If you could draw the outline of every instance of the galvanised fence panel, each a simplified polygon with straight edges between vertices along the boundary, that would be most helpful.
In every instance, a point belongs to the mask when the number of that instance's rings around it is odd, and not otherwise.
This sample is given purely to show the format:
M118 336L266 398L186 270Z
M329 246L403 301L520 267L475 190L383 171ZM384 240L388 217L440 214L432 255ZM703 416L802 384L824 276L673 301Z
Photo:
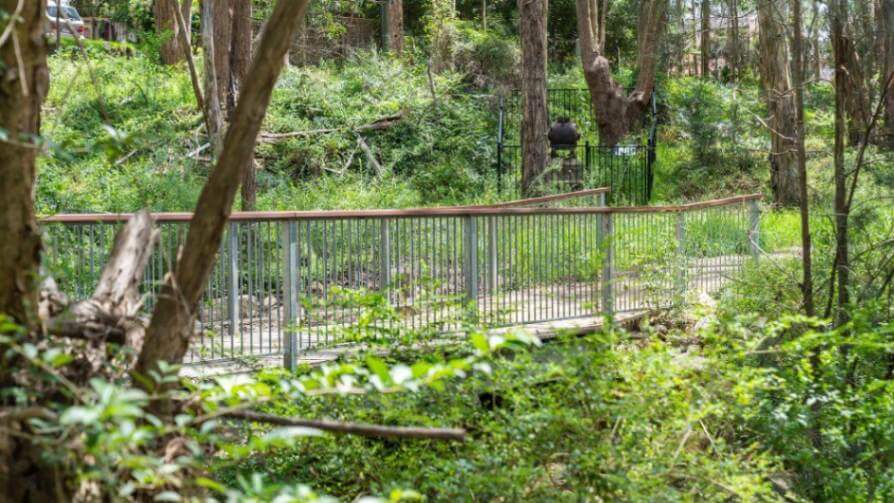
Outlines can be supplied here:
M300 352L332 345L381 339L439 337L462 332L465 327L518 325L670 307L696 292L715 293L749 260L755 260L758 218L756 195L675 207L524 207L559 202L563 196L494 206L393 210L310 212L243 213L232 216L196 317L196 335L187 361L199 362L281 355L290 367ZM98 279L114 237L127 215L66 215L46 219L42 223L47 245L47 272L55 278L61 290L76 299L88 297ZM144 315L151 313L158 290L185 240L190 214L156 214L161 236L143 282ZM598 191L585 191L579 196L600 197Z

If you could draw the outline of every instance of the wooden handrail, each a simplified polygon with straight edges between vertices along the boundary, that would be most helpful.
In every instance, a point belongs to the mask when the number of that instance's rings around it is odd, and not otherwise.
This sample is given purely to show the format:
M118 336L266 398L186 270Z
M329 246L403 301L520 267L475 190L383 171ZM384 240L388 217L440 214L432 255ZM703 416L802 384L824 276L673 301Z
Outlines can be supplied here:
M668 213L695 210L728 205L762 199L762 194L751 194L721 199L679 205L659 206L603 207L557 208L503 207L443 207L396 209L346 210L301 211L235 212L230 216L230 221L264 221L372 218L444 217L455 216L483 216L573 214L644 213ZM131 217L132 213L102 214L60 214L41 219L41 223L61 223L82 224L106 222L125 222ZM156 222L186 222L191 220L193 213L153 213Z
M560 194L529 198L499 203L482 205L455 206L463 208L498 208L521 207L554 202L575 198L593 196L601 194L608 194L612 190L608 187L602 187L598 188L582 190Z

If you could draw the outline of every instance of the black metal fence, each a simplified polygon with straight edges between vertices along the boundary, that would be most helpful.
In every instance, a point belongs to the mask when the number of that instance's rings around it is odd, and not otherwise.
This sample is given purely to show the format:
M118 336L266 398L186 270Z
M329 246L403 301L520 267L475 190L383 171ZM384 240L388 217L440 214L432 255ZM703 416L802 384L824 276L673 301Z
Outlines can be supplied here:
M548 113L551 121L561 117L567 117L574 121L581 135L581 141L574 150L559 152L547 171L536 183L541 192L550 193L606 186L611 188L611 203L646 204L651 200L654 177L653 169L656 158L657 108L653 93L650 111L644 117L642 127L629 144L611 147L600 144L598 129L588 90L577 88L550 88L547 94ZM515 194L520 192L522 165L520 131L522 112L522 99L517 91L500 98L498 102L497 158L495 164L501 191Z
M651 198L653 179L650 159L652 152L648 145L623 145L609 147L585 143L572 150L563 150L554 155L547 169L534 184L538 192L548 194L559 193L598 187L609 187L608 202L612 204L640 205L647 204ZM521 146L498 144L497 176L500 189L514 197L520 190L522 178Z

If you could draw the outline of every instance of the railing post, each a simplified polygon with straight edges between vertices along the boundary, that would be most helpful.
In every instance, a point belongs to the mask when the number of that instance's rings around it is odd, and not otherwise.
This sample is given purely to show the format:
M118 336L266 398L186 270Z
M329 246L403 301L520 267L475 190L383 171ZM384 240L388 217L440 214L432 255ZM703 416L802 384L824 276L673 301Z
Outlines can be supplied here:
M599 227L597 235L598 244L603 253L602 278L601 291L603 314L614 317L615 310L613 285L614 279L613 220L613 214L609 212L599 214Z
M687 282L688 264L685 246L685 212L681 211L677 213L676 224L676 236L678 261L677 259L678 268L676 276L676 289L681 297L684 296L687 290Z
M240 332L239 327L241 320L239 292L239 246L238 223L232 221L229 226L229 233L227 243L229 263L228 274L228 307L229 329L230 335L234 337Z
M381 288L384 295L388 295L388 290L391 285L391 257L390 252L391 248L390 229L390 220L386 218L381 220L380 235L380 250L379 250L381 261Z
M760 235L760 208L757 200L751 200L749 203L749 208L750 226L749 233L750 251L755 262L759 262L759 255L760 247L759 243Z
M597 203L598 207L606 207L606 193L601 191L598 195L598 201Z
M488 273L487 277L488 279L487 290L490 295L494 294L498 287L498 267L497 246L498 242L497 229L497 216L489 216L487 220L488 243L487 254Z
M463 248L463 268L466 305L470 316L473 320L477 318L478 282L477 261L477 224L474 216L469 215L464 217L463 234L464 232Z
M290 371L294 371L297 366L297 354L298 350L297 337L297 326L300 320L299 312L298 263L297 229L295 221L287 221L282 223L281 233L283 257L282 282L283 298L282 343L284 357L283 366Z

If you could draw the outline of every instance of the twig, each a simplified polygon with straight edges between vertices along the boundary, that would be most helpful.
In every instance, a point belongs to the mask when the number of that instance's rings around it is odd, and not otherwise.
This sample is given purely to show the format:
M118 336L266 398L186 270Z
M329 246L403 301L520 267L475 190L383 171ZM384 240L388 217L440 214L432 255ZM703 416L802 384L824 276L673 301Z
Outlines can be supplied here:
M17 6L15 10L10 17L10 20L3 32L0 36L0 46L2 46L10 36L14 29L15 24L17 19L20 15L24 5L24 0L19 0Z
M438 102L437 97L435 90L434 80L433 78L431 60L429 59L427 63L427 72L429 87L430 92L432 96L432 108L437 110L438 106Z
M18 68L19 76L19 80L23 96L29 97L27 78L23 59L21 53L20 46L17 33L13 32L12 36L13 46Z
M378 176L382 176L384 169L375 157L375 156L368 144L365 141L362 136L358 135L357 137L359 146L366 156L368 161L372 166L375 170Z
M192 151L186 155L186 158L191 158L196 157L201 153L209 148L211 145L210 143L206 143Z
M70 23L66 18L65 22L66 26L76 42L80 52L83 56L96 93L100 113L106 123L112 122L106 109L103 95L90 59L84 47L80 37L75 31Z
M175 16L181 36L181 42L184 46L184 50L186 54L187 63L194 92L198 107L208 123L207 111L205 107L205 102L199 81L197 72L192 54L191 46L186 24L178 2L171 6L175 12Z
M465 441L466 433L465 429L443 428L405 427L394 427L378 425L327 420L315 420L296 418L290 418L251 411L228 411L222 417L233 419L251 421L287 427L306 427L334 433L355 435L372 438L389 438L422 439L457 441Z

